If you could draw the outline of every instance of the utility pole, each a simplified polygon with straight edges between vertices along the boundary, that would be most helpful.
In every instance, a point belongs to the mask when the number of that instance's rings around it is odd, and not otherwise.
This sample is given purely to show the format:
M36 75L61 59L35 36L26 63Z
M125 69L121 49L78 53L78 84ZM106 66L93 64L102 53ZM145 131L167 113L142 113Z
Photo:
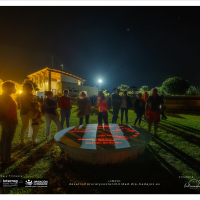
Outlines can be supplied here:
M53 67L53 56L51 56L52 62L52 69Z
M63 71L63 64L60 65L62 69Z

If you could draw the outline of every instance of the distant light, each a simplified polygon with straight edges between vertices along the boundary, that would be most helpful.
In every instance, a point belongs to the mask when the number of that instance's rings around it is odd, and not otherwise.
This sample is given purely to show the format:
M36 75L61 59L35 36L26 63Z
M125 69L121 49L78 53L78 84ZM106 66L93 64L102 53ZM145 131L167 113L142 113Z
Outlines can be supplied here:
M19 91L20 95L22 92L23 91Z
M103 81L100 79L97 81L100 83Z

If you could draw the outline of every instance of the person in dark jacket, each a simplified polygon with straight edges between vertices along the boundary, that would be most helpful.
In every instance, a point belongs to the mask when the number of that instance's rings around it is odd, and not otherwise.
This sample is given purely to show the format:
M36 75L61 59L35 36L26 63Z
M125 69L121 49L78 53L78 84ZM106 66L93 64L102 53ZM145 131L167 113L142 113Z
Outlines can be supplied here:
M57 109L57 105L54 99L53 98L53 93L51 91L47 91L45 92L46 98L44 100L45 115L46 127L46 139L51 139L50 132L51 121L53 120L57 127L57 131L58 131L62 130L60 121L59 120L59 115L56 109Z
M84 92L80 92L79 96L81 97L78 102L77 105L79 109L78 116L80 119L79 125L82 125L83 121L83 117L85 116L85 120L86 124L89 124L89 118L91 111L91 104L90 100L86 98L86 94Z
M142 94L140 93L138 93L138 98L135 102L135 111L137 115L137 117L135 121L134 126L135 126L138 120L139 120L139 121L138 125L140 126L142 116L145 112L145 104L146 104L144 100L142 98Z
M21 94L20 95L21 108L20 109L20 114L22 122L21 135L21 145L26 145L25 140L25 135L28 128L29 124L32 120L30 116L30 113L33 109L31 102L35 101L35 99L32 93L33 89L33 87L31 83L27 82L23 84L23 90Z
M116 123L117 121L118 116L121 104L121 96L119 95L120 89L116 89L116 93L112 95L112 102L113 114L112 123Z
M5 81L2 86L3 93L4 94L0 95L0 102L1 108L0 112L4 114L0 116L3 117L0 119L1 121L2 130L1 134L0 151L0 161L8 163L16 160L15 158L11 158L11 151L12 143L18 122L17 113L17 106L16 102L12 99L11 94L17 93L16 92L15 85L14 83L10 81Z
M124 90L122 99L121 104L121 125L123 121L123 115L125 110L126 125L127 123L128 125L128 108L129 110L132 106L132 102L130 97L128 96L127 95L127 91L125 91Z

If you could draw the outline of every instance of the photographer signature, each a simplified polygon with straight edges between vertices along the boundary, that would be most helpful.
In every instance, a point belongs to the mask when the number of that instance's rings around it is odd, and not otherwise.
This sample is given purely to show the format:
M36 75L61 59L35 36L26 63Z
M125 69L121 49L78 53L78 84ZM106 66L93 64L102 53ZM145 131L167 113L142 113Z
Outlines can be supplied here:
M184 185L184 189L185 187L196 188L200 188L200 180L193 179L191 180L187 183Z

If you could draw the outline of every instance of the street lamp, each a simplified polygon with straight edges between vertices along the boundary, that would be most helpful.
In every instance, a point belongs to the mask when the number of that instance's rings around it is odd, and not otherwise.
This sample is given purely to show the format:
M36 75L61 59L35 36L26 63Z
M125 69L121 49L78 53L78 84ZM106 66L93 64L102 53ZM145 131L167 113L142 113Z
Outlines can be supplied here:
M98 80L99 84L99 91L101 88L101 84L102 80L100 79Z

